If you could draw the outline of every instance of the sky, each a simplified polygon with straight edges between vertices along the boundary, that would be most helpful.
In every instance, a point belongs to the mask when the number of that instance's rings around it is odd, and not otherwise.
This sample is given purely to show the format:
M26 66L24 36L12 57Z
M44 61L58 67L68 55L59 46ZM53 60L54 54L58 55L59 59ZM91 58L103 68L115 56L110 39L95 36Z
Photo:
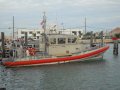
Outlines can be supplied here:
M15 23L15 28L41 28L40 22L42 21L43 12L46 12L47 19L47 23L48 27L52 25L56 25L62 28L62 27L67 28L82 28L84 29L85 24L85 19L86 17L87 31L92 31L90 30L97 31L104 30L108 30L108 31L117 27L120 27L120 0L0 0L0 32L11 33L12 33L12 24L12 19L14 15Z

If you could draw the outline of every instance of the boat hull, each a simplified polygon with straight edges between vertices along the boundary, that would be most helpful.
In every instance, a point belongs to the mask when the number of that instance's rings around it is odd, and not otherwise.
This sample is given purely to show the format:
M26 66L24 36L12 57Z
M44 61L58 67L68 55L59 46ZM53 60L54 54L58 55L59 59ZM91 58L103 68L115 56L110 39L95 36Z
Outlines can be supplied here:
M65 57L58 58L60 57L54 58L49 58L43 59L29 60L25 61L27 60L21 61L16 61L12 62L8 61L3 63L3 65L7 66L8 67L12 67L27 66L42 65L49 64L64 63L74 61L78 61L87 60L91 58L93 58L102 54L107 50L109 49L109 46L103 46L105 47L101 47L101 48L89 51L86 52L78 55Z

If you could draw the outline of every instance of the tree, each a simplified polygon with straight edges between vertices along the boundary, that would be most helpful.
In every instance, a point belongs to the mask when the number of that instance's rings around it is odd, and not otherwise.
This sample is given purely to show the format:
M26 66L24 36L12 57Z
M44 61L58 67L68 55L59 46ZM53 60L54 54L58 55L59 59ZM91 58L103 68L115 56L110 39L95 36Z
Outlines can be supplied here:
M83 36L82 35L82 32L81 31L77 32L79 33L79 37Z
M116 34L115 35L116 38L120 38L120 33Z

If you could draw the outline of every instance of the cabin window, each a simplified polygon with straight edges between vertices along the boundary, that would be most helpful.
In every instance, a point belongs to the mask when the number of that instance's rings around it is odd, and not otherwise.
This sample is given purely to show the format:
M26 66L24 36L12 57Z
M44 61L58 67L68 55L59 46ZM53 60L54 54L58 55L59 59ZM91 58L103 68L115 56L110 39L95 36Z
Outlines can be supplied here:
M72 41L72 43L75 43L77 39L78 38L73 38Z
M78 38L68 38L68 43L75 43L77 39Z
M58 44L65 44L65 40L67 39L63 38L58 38Z
M50 41L51 44L56 44L56 38L51 38Z
M72 39L70 38L68 38L68 43L72 43Z
M34 49L36 46L37 45L33 45Z

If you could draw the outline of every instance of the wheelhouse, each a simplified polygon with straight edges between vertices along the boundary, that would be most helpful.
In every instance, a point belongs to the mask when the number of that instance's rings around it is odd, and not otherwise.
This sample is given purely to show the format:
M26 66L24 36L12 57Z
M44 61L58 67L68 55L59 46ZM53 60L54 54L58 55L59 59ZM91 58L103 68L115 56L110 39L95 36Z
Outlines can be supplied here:
M58 34L54 35L48 35L49 39L48 37L49 45L57 45L70 44L76 44L78 39L77 36L71 35L63 35L65 34L61 35Z

